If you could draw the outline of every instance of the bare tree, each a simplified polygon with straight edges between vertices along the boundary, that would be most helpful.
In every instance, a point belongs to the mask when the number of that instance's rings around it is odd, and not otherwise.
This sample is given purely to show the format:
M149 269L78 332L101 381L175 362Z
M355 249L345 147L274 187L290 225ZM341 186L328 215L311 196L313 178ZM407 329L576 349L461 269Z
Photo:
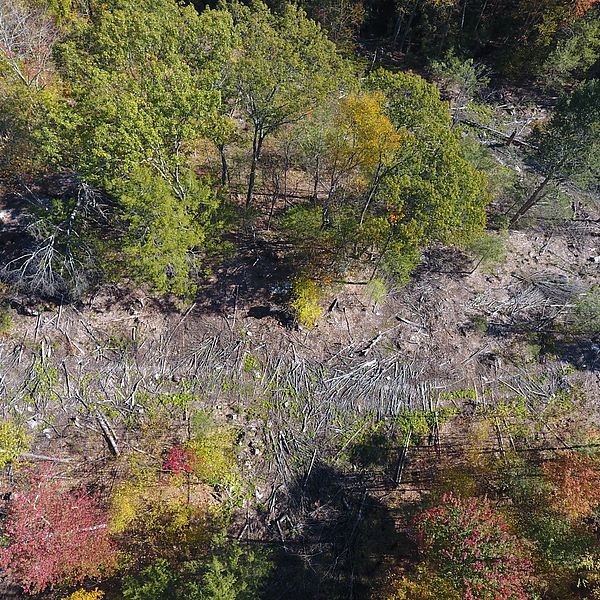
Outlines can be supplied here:
M76 197L66 212L57 219L52 207L48 203L34 197L33 201L36 206L29 214L29 222L24 226L24 230L32 241L28 248L7 261L0 271L0 279L6 281L21 290L47 296L61 296L78 297L87 285L90 266L94 264L94 250L87 242L82 232L90 222L104 221L106 217L98 193L84 182L78 184Z
M23 0L0 0L0 63L4 62L11 70L18 79L28 87L43 87L52 69L51 59L53 45L57 41L59 34L50 16L42 9L30 5Z

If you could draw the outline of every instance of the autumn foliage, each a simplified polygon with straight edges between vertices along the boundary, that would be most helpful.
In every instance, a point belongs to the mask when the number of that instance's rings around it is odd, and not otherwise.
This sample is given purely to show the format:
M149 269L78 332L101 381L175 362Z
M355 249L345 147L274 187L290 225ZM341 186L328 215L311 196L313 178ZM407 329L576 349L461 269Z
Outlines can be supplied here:
M575 7L575 13L577 17L583 16L596 5L598 4L598 0L577 0Z
M542 470L547 481L552 485L551 500L551 506L558 512L573 520L581 519L592 514L595 508L600 505L600 465L597 459L580 453L571 452L543 465Z
M28 592L36 593L64 582L80 582L87 576L99 576L115 565L116 550L108 535L106 527L106 515L98 506L97 498L84 491L67 491L49 470L30 473L24 489L13 493L8 506L8 516L3 529L9 545L0 549L0 567L8 577L18 583Z
M163 469L174 474L178 474L191 473L194 460L194 454L191 450L177 446L170 449L166 458L163 464Z
M414 521L419 548L434 571L450 582L465 600L526 600L530 598L529 589L533 581L533 565L526 543L510 532L505 522L494 510L487 498L460 498L450 493L443 496L440 503L418 514Z
M91 591L87 591L83 589L81 589L66 597L61 600L101 600L104 598L104 594L101 590L95 589Z

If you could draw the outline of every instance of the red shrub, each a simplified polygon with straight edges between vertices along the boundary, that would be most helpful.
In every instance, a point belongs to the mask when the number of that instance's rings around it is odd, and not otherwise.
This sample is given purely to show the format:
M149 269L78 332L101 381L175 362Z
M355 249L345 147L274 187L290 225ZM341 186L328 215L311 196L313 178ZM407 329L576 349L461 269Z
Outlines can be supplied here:
M0 567L11 579L20 584L28 592L36 593L64 581L79 582L87 576L97 576L114 565L116 560L116 550L109 538L105 513L98 508L96 498L83 491L65 491L59 482L48 471L40 473L30 473L27 489L13 493L8 506L8 515L3 532L8 540L8 546L0 548Z
M170 449L168 455L163 464L163 469L171 472L174 474L191 473L194 456L191 450L175 446Z
M504 520L495 513L487 498L459 498L450 493L443 497L440 504L418 514L414 521L419 547L436 571L451 582L465 600L527 600L530 596L529 589L533 582L533 565L526 547L526 543L510 533Z

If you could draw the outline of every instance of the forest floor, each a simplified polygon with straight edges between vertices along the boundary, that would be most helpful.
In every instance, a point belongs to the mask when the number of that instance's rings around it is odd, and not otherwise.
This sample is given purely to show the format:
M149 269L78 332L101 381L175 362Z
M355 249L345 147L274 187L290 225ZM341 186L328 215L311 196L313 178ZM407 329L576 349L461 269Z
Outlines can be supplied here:
M255 540L270 540L284 549L283 565L289 560L297 596L291 596L289 577L273 583L272 598L325 597L327 565L356 552L350 585L359 599L367 593L361 583L384 576L388 563L410 557L411 545L406 538L406 507L418 501L437 473L459 463L471 451L497 453L516 445L509 429L481 429L480 405L513 394L532 395L543 404L562 386L582 390L586 405L571 415L569 428L587 430L597 417L596 399L600 392L600 354L595 340L549 344L539 332L546 321L567 313L578 295L593 286L600 267L600 226L595 222L569 221L508 233L505 262L483 270L459 250L430 248L410 285L389 292L375 305L365 285L339 282L330 289L323 318L314 330L291 328L287 321L285 268L279 269L272 248L258 241L249 252L215 273L211 287L185 306L162 301L122 287L103 287L84 306L25 305L30 315L18 315L10 332L0 338L0 387L6 402L22 412L31 430L39 431L31 452L67 468L73 475L106 483L117 481L122 467L115 453L150 452L137 432L124 427L126 413L138 410L134 397L143 390L154 393L176 388L180 381L197 380L205 403L223 421L241 428L240 458L245 476L253 482L255 500L239 511L237 536ZM383 419L397 410L397 402L425 408L433 393L437 408L455 406L460 416L407 451L393 448L386 468L335 467L328 449L345 433L324 407L337 403L337 410L348 410L349 421L377 412ZM275 402L265 408L263 399L271 378L296 368L305 374L292 382L300 395L309 392L315 405L302 404L302 425ZM541 432L539 443L560 447L564 430ZM233 392L214 376L214 368L241 386ZM294 556L312 564L299 576ZM314 425L313 438L306 437L306 419ZM320 430L315 414L326 421ZM288 465L299 457L301 467Z
M281 566L270 585L269 598L333 598L331 585L346 598L366 598L373 578L385 578L389 566L411 558L413 549L408 536L409 509L431 490L433 481L470 458L521 450L522 431L512 426L512 416L498 411L499 403L526 397L529 419L527 444L551 448L586 442L597 421L600 390L600 342L568 337L569 316L578 298L596 284L600 266L600 224L595 199L573 194L570 208L542 204L519 228L506 233L506 258L493 265L479 265L460 249L430 248L408 286L389 286L383 297L373 298L361 272L329 285L322 318L314 329L295 328L287 306L291 279L283 248L270 232L253 232L238 238L238 254L214 270L194 301L161 300L125 286L103 286L86 303L59 306L11 296L15 317L10 331L0 336L0 393L4 403L21 416L35 437L31 452L33 459L54 463L67 477L94 482L108 493L127 468L125 457L132 453L156 457L181 436L176 428L140 430L130 425L148 412L144 399L188 387L218 421L238 429L240 473L250 490L238 508L233 535L244 540L274 544ZM387 423L403 409L418 409L438 415L451 410L454 418L436 422L429 435L405 445L379 444L377 422ZM557 411L553 400L564 390L578 390L567 411ZM539 426L536 414L550 416ZM0 205L8 226L9 209Z

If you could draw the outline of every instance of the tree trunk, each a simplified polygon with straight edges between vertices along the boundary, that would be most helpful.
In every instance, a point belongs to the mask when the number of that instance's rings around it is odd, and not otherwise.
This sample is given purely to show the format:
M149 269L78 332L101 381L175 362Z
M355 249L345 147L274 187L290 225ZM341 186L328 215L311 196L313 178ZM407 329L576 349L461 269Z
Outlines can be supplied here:
M392 39L392 44L395 45L402 30L402 28L404 21L403 17L399 12L396 25L394 29L394 31Z
M329 195L325 200L322 206L322 221L320 229L324 231L331 228L330 204L330 200Z
M541 183L522 206L517 211L510 221L511 226L515 224L518 220L540 201L543 196L546 189L552 178L552 174L548 174Z
M230 180L227 159L225 153L225 149L224 145L218 145L218 150L220 155L222 172L221 175L221 184L224 186L228 184Z
M253 197L256 179L256 175L257 167L260 156L263 141L264 137L260 128L256 127L255 128L252 151L252 159L246 199L246 210L250 207Z
M362 209L360 218L359 225L363 224L368 208L376 192L379 185L382 166L381 161L377 167L371 188Z
M477 20L473 33L476 35L482 20L488 4L488 0L485 0L482 7Z
M443 32L440 39L437 51L437 54L441 56L444 47L447 39L450 32L451 22L451 15L447 15L446 21L445 23Z
M313 185L312 198L313 204L317 205L318 197L318 188L320 181L319 172L320 174L320 161L318 157L316 162L314 178L313 179Z
M371 275L368 281L372 281L375 277L382 261L386 253L390 243L393 237L394 231L394 226L392 225L389 233L383 248L377 260Z
M337 184L332 184L330 187L326 197L325 198L322 205L322 215L321 232L332 228L333 225L331 213L331 207L332 201L337 190Z
M266 226L266 230L270 232L270 228L278 196L278 193L274 191L272 194L271 198L271 202L270 209Z
M401 53L402 52L408 35L412 26L412 24L416 15L419 4L419 0L415 0L410 15L403 32L398 49Z

